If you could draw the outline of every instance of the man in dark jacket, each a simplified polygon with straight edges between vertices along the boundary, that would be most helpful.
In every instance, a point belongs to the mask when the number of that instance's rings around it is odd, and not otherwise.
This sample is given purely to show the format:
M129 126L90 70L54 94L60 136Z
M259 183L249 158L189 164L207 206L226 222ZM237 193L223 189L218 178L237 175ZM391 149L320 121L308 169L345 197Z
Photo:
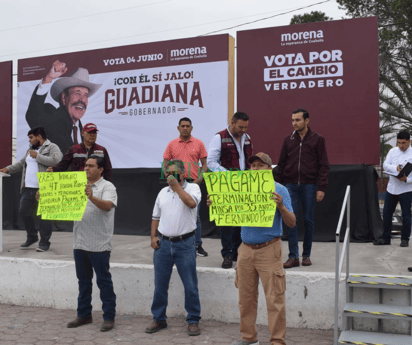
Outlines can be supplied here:
M284 140L278 164L278 169L275 178L276 181L286 186L291 197L293 209L296 216L296 223L295 227L288 229L289 253L289 259L283 264L284 268L292 268L300 265L298 241L299 235L298 223L299 209L299 201L302 202L304 217L305 231L303 247L302 262L303 267L312 265L310 258L314 229L314 222L315 200L319 202L323 200L326 187L328 182L329 166L324 137L313 131L308 127L309 119L309 113L304 109L296 109L292 115L292 124L295 131Z
M111 177L112 165L107 151L105 147L96 144L97 134L98 129L96 125L92 123L87 123L83 128L82 132L83 142L80 144L71 146L67 151L61 161L56 166L47 168L47 172L55 172L66 171L71 166L71 171L84 171L86 162L92 155L102 158L104 162L104 166L103 176L106 180L111 181Z
M49 71L34 90L29 106L26 113L26 120L30 128L41 126L44 128L50 141L58 145L63 154L72 146L82 142L81 136L82 128L81 120L85 114L88 106L89 98L95 94L102 84L96 84L89 81L89 73L87 69L79 67L66 77L62 77L67 71L66 63L56 60ZM45 101L48 93L59 104L58 108L51 104Z

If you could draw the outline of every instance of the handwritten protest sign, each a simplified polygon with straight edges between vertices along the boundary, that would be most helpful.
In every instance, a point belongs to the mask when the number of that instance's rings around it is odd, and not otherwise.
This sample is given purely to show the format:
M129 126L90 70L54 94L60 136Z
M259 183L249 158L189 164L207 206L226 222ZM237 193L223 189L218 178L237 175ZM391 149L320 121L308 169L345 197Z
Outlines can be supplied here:
M275 190L274 181L272 171L267 170L232 171L205 173L204 176L208 193L212 203L210 207L210 220L215 221L217 226L239 226L272 227L277 204L270 198Z
M87 183L86 173L83 171L75 172L47 172L37 173L39 184L39 191L40 197L37 214L41 215L41 219L52 220L80 221L82 219L86 206L88 198L85 194L85 187Z

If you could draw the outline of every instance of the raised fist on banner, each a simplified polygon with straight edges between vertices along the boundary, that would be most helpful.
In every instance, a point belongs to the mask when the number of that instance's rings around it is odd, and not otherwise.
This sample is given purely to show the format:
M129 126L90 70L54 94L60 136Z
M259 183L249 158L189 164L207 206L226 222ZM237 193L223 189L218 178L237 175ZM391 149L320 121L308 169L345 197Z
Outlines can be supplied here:
M51 68L45 77L43 78L42 83L43 84L49 83L53 80L60 77L65 73L67 72L67 68L65 63L58 60L56 60L53 64Z

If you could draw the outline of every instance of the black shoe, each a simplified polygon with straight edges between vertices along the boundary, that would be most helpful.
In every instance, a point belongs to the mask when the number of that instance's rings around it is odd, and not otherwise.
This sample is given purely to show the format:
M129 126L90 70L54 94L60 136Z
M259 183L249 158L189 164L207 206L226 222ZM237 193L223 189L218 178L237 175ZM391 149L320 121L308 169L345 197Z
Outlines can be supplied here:
M374 243L372 244L377 245L391 245L391 241L389 240L379 239L372 242Z
M67 328L77 328L77 327L91 323L92 323L92 317L87 317L85 318L77 316L75 320L72 321L67 324Z
M412 267L408 267L408 271L412 272Z
M104 320L104 321L100 329L100 331L104 332L112 330L114 326L114 320Z
M39 244L37 248L36 249L37 252L43 252L48 251L49 247L49 246L43 244Z
M161 321L153 320L151 325L146 328L145 331L147 333L155 333L161 330L162 329L167 328L167 324L166 321Z
M198 256L204 257L208 256L208 253L203 249L201 244L199 244L196 249L196 252Z
M39 241L38 240L38 239L34 240L25 240L27 241L19 246L22 248L27 248L31 246L33 244Z
M406 240L401 240L400 248L401 247L408 247L409 246L409 242Z
M222 264L222 268L227 269L232 268L233 263L232 261L232 257L228 255L227 256L226 255Z

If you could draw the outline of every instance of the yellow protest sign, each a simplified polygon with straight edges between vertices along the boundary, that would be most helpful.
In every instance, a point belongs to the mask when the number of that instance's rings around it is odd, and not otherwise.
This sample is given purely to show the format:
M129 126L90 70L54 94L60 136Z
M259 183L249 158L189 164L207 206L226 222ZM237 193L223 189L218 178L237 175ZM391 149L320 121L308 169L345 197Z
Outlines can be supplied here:
M209 196L212 203L209 209L210 216L210 220L215 221L217 226L243 226L266 227L272 227L276 210L276 203L270 198L275 190L273 175L271 170L250 170L246 171L233 171L204 173L204 178Z
M40 197L37 214L41 215L41 219L52 220L81 221L87 204L88 199L85 193L85 187L87 183L86 173L83 171L76 172L45 172L37 173L39 184L39 191Z

